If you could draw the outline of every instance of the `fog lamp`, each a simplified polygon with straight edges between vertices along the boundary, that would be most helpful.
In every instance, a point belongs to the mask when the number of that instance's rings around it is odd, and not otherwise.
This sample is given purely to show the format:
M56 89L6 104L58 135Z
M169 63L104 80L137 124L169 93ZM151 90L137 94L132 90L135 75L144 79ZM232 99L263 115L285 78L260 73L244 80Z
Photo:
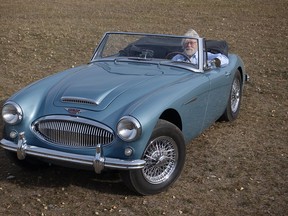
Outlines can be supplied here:
M15 131L11 131L9 135L11 137L9 138L15 139L17 137L18 133Z
M125 156L131 156L133 152L133 150L132 149L128 147L129 148L125 148L125 154L124 152Z

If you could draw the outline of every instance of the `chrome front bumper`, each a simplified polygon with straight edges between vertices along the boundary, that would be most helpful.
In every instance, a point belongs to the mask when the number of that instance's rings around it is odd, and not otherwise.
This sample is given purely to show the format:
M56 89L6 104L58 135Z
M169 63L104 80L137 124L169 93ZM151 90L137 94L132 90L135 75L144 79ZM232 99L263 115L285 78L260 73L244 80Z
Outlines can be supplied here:
M101 144L97 144L95 156L84 155L62 152L54 150L28 145L25 138L24 133L19 134L18 144L16 145L15 143L5 139L0 140L0 146L8 150L16 152L19 160L24 160L27 154L29 155L47 159L73 163L76 164L88 166L93 166L96 173L100 173L105 168L120 169L124 170L137 169L142 169L145 164L145 160L125 160L112 158L102 157L102 148Z

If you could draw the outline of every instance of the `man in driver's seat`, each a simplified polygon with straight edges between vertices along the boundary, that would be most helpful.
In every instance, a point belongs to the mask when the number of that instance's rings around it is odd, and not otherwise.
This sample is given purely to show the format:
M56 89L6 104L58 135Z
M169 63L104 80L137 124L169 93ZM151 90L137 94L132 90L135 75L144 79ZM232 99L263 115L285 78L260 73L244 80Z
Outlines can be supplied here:
M198 64L198 44L196 39L186 38L188 39L183 39L182 44L184 50L183 55L179 54L178 54L172 58L172 61L185 61L190 62L193 64ZM209 52L207 52L208 61L209 60L216 60L214 61L221 65L221 67L225 66L229 64L229 60L228 57L220 53L216 53L216 54ZM197 32L195 30L191 29L186 32L184 36L190 37L199 38L199 36ZM219 61L220 59L220 63Z

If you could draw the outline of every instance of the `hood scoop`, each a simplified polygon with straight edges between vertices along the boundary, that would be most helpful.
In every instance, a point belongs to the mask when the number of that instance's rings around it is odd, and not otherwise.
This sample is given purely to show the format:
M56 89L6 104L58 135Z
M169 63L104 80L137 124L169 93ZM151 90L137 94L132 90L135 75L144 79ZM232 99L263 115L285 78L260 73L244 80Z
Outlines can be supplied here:
M65 96L66 97L61 97L61 101L67 103L85 104L92 105L99 105L99 102L96 101L91 99L79 97Z
M109 89L96 89L89 85L85 87L83 86L74 86L67 88L62 97L61 98L61 102L64 103L72 103L82 105L86 105L99 106L105 98L106 100L109 96L112 97L110 100L108 99L108 103L116 97L122 92L116 91L116 89L118 89L123 85L119 85L113 88ZM81 94L86 96L82 98ZM114 93L116 95L113 95L113 91Z

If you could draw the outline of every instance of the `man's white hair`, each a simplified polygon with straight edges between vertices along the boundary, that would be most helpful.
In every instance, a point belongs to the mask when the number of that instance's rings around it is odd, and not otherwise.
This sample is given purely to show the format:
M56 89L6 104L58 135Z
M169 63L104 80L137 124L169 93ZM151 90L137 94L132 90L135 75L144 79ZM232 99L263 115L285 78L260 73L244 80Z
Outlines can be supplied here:
M193 29L189 29L184 35L184 36L196 38L199 38L199 36L197 32ZM182 42L182 46L184 46L186 39L183 39Z
M199 36L197 32L193 29L189 29L184 35L185 36L197 38L199 38Z

